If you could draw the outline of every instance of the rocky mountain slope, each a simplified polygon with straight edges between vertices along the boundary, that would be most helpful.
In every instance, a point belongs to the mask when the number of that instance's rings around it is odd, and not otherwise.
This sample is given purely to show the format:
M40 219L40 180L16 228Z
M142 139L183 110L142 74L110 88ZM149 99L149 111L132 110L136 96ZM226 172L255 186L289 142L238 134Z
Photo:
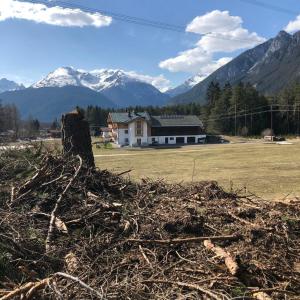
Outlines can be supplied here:
M255 86L258 91L267 95L276 93L296 80L300 77L300 32L291 35L282 30L277 36L251 49L244 52L234 59L214 72L204 80L197 84L189 91L171 99L171 103L179 103L198 102L205 103L205 96L208 85L212 81L218 82L223 86L227 81L234 85L241 81L245 82L249 82Z
M19 84L13 81L11 81L5 78L1 78L3 79L0 79L0 93L8 91L12 91L24 89L25 87L21 84Z
M198 74L194 76L185 81L184 83L174 88L167 90L165 93L171 97L174 97L178 95L182 94L189 91L190 90L197 84L203 80L203 76L202 76L199 74Z

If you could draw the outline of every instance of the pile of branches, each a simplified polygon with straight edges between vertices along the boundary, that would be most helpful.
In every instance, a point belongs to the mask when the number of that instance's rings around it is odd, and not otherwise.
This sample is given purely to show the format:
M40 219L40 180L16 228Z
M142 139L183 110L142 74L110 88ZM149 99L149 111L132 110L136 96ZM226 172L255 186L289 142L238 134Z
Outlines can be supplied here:
M163 181L142 180L139 184L126 179L126 174L114 174L104 170L87 168L80 157L67 157L45 153L40 149L28 149L23 151L4 153L0 159L0 299L197 299L300 299L300 202L295 200L288 203L270 202L226 192L214 182L202 182L190 184L168 184Z

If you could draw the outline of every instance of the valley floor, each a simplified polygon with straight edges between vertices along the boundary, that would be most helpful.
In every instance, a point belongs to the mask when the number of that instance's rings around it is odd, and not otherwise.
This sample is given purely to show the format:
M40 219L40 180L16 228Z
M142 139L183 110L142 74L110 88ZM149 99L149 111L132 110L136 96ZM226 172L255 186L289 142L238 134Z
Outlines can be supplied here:
M300 140L291 140L292 144L281 145L270 143L264 143L259 140L248 141L241 139L235 139L229 144L225 144L186 146L181 148L165 149L112 149L110 150L94 148L95 158L97 166L102 169L105 168L119 173L129 170L133 170L127 175L135 180L139 180L144 177L157 178L164 178L169 182L181 182L207 180L216 180L227 189L241 189L249 193L254 193L258 196L270 199L281 199L292 198L296 196L300 196Z

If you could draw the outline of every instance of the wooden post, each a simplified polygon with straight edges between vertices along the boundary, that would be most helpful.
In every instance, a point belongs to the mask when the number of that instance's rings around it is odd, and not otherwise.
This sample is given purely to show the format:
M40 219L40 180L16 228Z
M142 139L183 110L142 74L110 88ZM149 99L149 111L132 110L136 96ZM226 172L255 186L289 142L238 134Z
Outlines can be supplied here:
M78 109L73 111L62 116L62 137L63 153L67 155L79 155L86 164L90 167L95 167L94 158L92 150L91 138L89 128L88 121L84 120L84 116L82 112Z

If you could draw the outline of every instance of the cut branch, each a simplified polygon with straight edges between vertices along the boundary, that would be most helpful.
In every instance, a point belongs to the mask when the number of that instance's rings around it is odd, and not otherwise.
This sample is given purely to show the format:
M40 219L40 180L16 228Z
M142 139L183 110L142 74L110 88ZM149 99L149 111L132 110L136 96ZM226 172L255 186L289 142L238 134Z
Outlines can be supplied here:
M80 162L79 166L76 171L74 175L70 180L68 184L60 195L56 202L54 209L53 209L51 214L48 232L46 240L46 252L49 252L50 249L55 226L56 214L56 212L64 196L65 195L77 176L82 166L82 160L80 156L76 156L78 157Z
M206 240L203 242L206 249L210 250L216 254L218 256L225 260L225 264L229 271L232 275L236 275L239 268L237 263L233 257L227 252L222 248L218 246L216 246L210 241L212 240Z
M8 293L0 298L0 300L5 300L14 299L14 298L19 296L20 300L21 299L21 295L26 293L26 299L30 299L30 298L36 290L40 289L44 287L49 284L49 282L50 278L47 278L37 282L29 282L23 285Z
M188 288L189 289L196 290L211 297L211 298L216 300L220 300L229 299L224 295L218 295L214 293L199 286L200 285L186 283L173 281L163 280L145 280L141 283L150 284L159 283L172 285L176 285L180 287Z
M132 239L128 239L127 242L137 243L142 244L156 244L165 245L176 244L189 243L193 243L202 242L206 240L219 241L235 241L240 239L243 237L240 235L225 235L223 236L219 236L201 237L197 237L181 239L177 239L159 240L152 240Z
M72 276L66 273L58 272L53 275L55 276L60 276L71 280L79 284L83 287L88 290L96 296L101 299L103 299L103 295L98 291L94 289L82 281L77 277Z

